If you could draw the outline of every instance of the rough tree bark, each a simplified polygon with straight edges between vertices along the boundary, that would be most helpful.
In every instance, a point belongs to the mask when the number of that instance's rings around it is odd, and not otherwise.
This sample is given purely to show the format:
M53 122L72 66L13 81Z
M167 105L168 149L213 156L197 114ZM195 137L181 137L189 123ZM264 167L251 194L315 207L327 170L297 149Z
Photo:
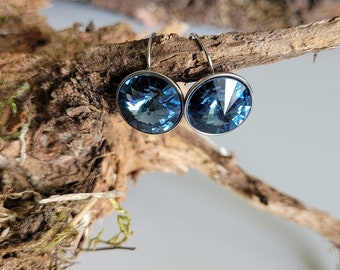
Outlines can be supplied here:
M170 2L165 0L141 0L137 2L133 0L119 1L95 0L78 0L119 12L135 18L151 26L176 20L189 22L199 24L208 24L217 26L250 31L268 29L273 29L310 23L319 20L337 16L340 12L340 2L331 0L302 0L298 1L290 0L214 0L210 1L190 0L175 0Z
M33 5L14 5L15 0L11 5L0 6L1 10L0 71L0 179L2 194L0 198L0 264L3 269L57 269L65 260L66 250L78 253L86 236L86 230L93 220L112 211L112 206L106 198L85 199L77 202L42 200L54 195L100 192L116 196L119 201L125 199L127 178L137 179L141 173L157 170L168 172L186 172L189 167L195 168L247 200L252 205L288 219L317 232L330 240L336 246L340 247L340 221L324 212L308 207L296 199L282 193L247 173L239 167L233 154L223 155L202 137L189 129L183 121L173 132L157 136L142 134L130 128L120 117L115 106L115 89L122 78L131 72L145 68L147 39L134 40L136 36L127 25L121 24L92 31L82 32L78 26L58 32L53 31L38 15ZM230 71L255 65L261 65L321 50L340 47L340 16L335 18L297 27L250 33L235 32L202 38L212 56L216 71ZM157 36L153 41L153 55L152 68L178 81L190 82L196 80L208 72L204 55L196 42L173 34Z

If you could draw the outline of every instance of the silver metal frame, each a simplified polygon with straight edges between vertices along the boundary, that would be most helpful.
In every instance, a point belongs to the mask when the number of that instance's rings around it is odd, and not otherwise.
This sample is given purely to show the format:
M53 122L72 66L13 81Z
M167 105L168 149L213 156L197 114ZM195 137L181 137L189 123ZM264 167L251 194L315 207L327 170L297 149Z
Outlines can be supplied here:
M120 114L124 120L125 120L125 119L119 107L118 101L119 91L125 82L132 77L138 75L151 75L167 82L174 87L179 96L181 103L181 113L179 117L177 122L175 122L172 128L162 133L149 133L141 131L137 131L148 134L152 134L156 135L167 133L175 128L181 120L184 112L184 97L182 92L179 86L172 80L166 76L162 74L157 72L151 71L151 50L152 40L156 34L152 33L148 41L147 54L147 70L142 70L134 72L125 77L120 83L117 89L116 96L116 106ZM124 121L132 127L137 130L135 127L133 127L126 121Z
M177 92L181 102L181 112L178 119L174 124L172 128L164 132L160 133L150 133L142 131L139 130L132 126L126 120L125 122L138 131L146 134L150 134L157 135L164 134L172 130L178 125L181 120L184 113L184 97L182 92L180 88L176 83L166 76L160 73L148 70L142 70L131 73L122 80L117 89L116 102L116 106L120 114L125 121L125 118L121 111L119 107L118 100L119 91L125 82L132 77L138 75L151 75L167 82L175 88L176 92Z
M254 97L253 92L249 83L242 77L236 74L232 73L214 73L214 69L211 57L208 52L204 44L199 36L195 33L191 33L190 36L191 37L195 38L205 54L210 68L212 72L212 75L209 75L204 77L191 86L185 98L184 105L184 112L185 118L189 126L199 133L201 134L208 135L221 135L230 132L234 131L233 130L222 133L216 134L206 133L199 130L193 126L191 124L188 119L188 105L187 107L188 102L187 102L199 87L208 81L208 80L220 77L223 77L232 78L239 81L245 85L249 90L251 95L252 101L253 103ZM240 124L242 125L244 121Z
M120 114L124 120L128 125L142 133L151 134L157 135L166 133L174 129L182 119L184 106L184 99L182 91L176 83L168 77L162 74L157 72L151 71L151 50L152 40L156 35L156 33L152 33L150 37L148 42L147 53L147 70L140 70L132 73L127 76L122 80L118 86L116 96L116 106ZM175 88L176 92L177 92L181 102L181 113L178 119L174 124L172 128L164 132L160 133L149 133L142 131L141 131L130 125L130 123L126 121L126 120L119 107L118 101L119 91L125 82L132 77L138 75L151 75L167 82Z
M252 89L249 83L242 77L236 74L232 73L215 73L215 74L204 77L191 86L185 98L184 105L184 115L187 122L189 126L199 133L205 135L211 136L215 136L222 135L226 133L233 132L234 130L229 131L221 133L215 134L203 132L192 126L188 119L188 108L187 103L188 105L188 100L194 93L199 87L209 80L212 79L220 77L225 77L232 78L239 81L245 85L249 90L251 95L252 102L253 104L254 98L254 97ZM248 115L249 115L252 109L253 108L251 108ZM239 125L241 126L245 121L244 121Z

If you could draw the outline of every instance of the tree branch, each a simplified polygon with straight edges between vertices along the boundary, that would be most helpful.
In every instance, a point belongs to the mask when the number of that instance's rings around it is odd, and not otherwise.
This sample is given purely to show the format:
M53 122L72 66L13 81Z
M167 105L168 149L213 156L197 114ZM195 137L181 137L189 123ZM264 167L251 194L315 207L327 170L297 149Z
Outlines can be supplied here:
M211 55L216 71L231 71L253 66L271 63L326 49L340 48L340 16L330 19L303 26L267 31L244 33L234 32L212 36L204 37L203 41ZM198 80L202 75L210 73L205 56L195 41L172 35L163 35L155 38L152 48L152 69L168 76L177 81L189 82ZM109 70L111 76L122 76L132 71L145 68L146 50L147 39L120 44L109 44L91 48L78 59L81 71L86 72Z
M184 172L193 167L204 173L223 186L227 187L256 207L286 218L319 233L340 247L340 222L322 211L307 207L297 200L279 192L270 186L244 172L237 164L233 155L224 156L202 137L187 128L184 121L172 132L158 136L142 134L130 128L120 117L115 106L115 88L127 73L146 68L146 55L147 39L127 42L126 39L133 40L135 36L127 25L121 25L83 33L77 27L59 32L49 32L49 41L43 44L29 40L34 46L21 46L19 53L13 48L1 52L0 65L0 134L2 138L0 142L0 181L2 193L0 212L11 213L11 218L1 223L0 256L2 265L28 269L40 264L55 265L56 251L71 245L75 231L72 227L82 223L80 219L86 217L86 223L113 210L107 199L90 198L91 203L67 204L56 201L43 205L37 202L37 196L27 196L13 199L10 194L18 194L27 189L21 178L26 178L35 194L39 193L41 197L49 197L56 194L112 192L123 195L116 200L124 200L127 192L127 179L132 178L136 180L141 173L157 170L168 172ZM278 30L249 33L230 33L207 37L203 40L212 56L216 71L230 71L246 67L265 64L309 53L340 46L340 17L308 25ZM152 69L165 74L177 81L194 81L209 72L204 54L195 41L172 35L165 35L156 37L152 46ZM32 123L19 139L16 135L28 122ZM9 38L12 44L18 36L6 35L0 42L6 42ZM25 152L25 158L21 164L12 161ZM29 91L21 91L23 85L29 85ZM23 258L30 263L22 267ZM37 239L30 238L38 231Z
M233 0L209 1L198 1L176 0L170 2L162 0L141 0L137 3L132 0L125 0L124 2L105 0L79 0L82 2L86 2L96 6L122 13L135 18L145 24L151 26L161 22L167 22L177 20L189 22L196 24L213 25L246 31L250 31L266 29L274 29L301 24L306 24L315 21L335 16L339 14L340 6L338 2L329 0L320 0L316 1L310 0L301 1L277 0L247 0L237 1Z
M287 219L312 230L320 234L328 239L337 246L340 247L340 221L327 213L307 206L298 200L277 190L264 182L250 175L237 165L234 154L230 154L226 156L222 154L212 145L207 141L203 140L198 134L192 133L187 127L182 127L175 130L169 137L176 137L166 139L174 142L173 144L165 143L164 148L156 147L161 154L161 158L168 159L169 163L181 160L182 165L195 168L208 176L218 184L224 186L243 198L253 206L259 209L264 210ZM172 149L170 156L166 149ZM184 149L188 152L183 151Z

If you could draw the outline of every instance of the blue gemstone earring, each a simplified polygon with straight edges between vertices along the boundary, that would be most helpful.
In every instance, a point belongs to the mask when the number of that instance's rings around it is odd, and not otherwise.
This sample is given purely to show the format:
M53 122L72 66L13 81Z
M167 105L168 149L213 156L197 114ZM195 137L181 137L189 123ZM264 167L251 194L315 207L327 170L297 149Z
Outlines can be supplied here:
M117 96L117 106L121 115L129 125L139 131L149 134L161 134L169 131L176 127L182 117L184 100L182 92L175 82L164 75L150 70L151 62L151 49L152 39L155 35L155 32L149 37L147 52L147 70L143 70L135 72L125 77L118 87Z
M208 135L222 134L230 131L241 125L248 116L252 107L253 97L251 88L245 79L238 75L231 73L214 73L211 57L208 53L202 41L197 34L193 33L190 36L196 39L206 55L212 74L203 78L194 84L189 90L185 100L185 106L184 111L186 119L190 126L199 132Z

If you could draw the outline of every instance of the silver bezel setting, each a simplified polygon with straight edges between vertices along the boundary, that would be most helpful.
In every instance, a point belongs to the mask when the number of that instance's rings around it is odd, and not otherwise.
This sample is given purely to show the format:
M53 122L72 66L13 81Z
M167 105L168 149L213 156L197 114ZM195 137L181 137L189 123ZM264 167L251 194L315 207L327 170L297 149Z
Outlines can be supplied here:
M253 105L254 97L253 92L251 87L249 83L242 77L239 75L232 73L214 73L216 74L209 75L205 77L204 77L192 85L188 91L184 102L184 114L186 121L190 127L194 129L197 132L204 135L211 136L216 136L225 134L234 131L234 129L232 130L221 133L214 134L201 131L191 125L190 121L188 119L188 102L187 102L197 90L198 88L209 80L220 77L226 77L235 79L239 81L246 86L249 90ZM246 119L237 127L240 127L247 119ZM248 118L249 114L251 113L252 107L251 107L247 117Z
M182 92L179 86L172 80L168 77L160 73L148 70L141 70L134 72L125 77L120 83L117 89L116 98L116 106L121 116L127 124L136 130L143 133L147 134L158 135L166 133L174 129L178 125L181 120L183 115L184 103L184 97ZM181 102L180 109L180 114L177 120L172 127L164 132L158 133L147 132L139 130L132 126L126 119L120 109L118 99L120 91L120 90L126 81L137 75L146 75L146 76L150 75L158 78L167 82L174 87L180 99L180 104Z

